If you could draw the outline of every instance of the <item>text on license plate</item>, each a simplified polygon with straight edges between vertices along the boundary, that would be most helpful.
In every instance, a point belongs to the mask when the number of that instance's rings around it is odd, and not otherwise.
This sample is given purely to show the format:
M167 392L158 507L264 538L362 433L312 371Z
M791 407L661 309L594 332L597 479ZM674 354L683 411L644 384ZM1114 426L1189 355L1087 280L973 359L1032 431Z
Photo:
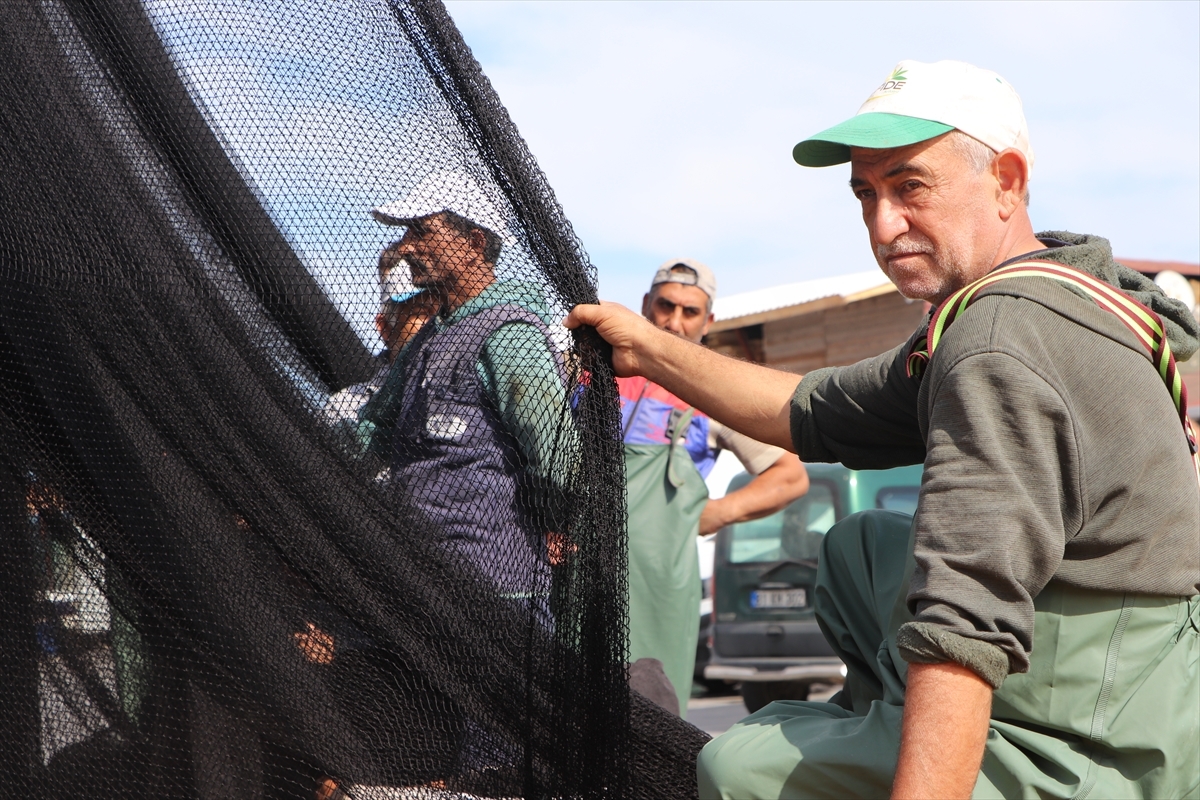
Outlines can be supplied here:
M805 588L773 590L758 590L750 592L750 606L755 609L778 608L790 608L803 607L807 605L807 594Z

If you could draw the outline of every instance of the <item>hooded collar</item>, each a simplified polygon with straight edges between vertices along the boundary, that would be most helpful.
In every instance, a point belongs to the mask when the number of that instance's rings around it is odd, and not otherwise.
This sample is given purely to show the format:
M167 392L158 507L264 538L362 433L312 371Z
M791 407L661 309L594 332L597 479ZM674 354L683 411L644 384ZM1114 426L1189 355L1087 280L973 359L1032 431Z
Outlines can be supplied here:
M1115 261L1108 240L1098 236L1060 231L1048 231L1037 234L1037 238L1048 245L1047 249L1022 255L1020 260L1039 259L1054 261L1085 272L1122 291L1156 312L1165 324L1170 345L1178 361L1187 361L1200 347L1200 325L1184 304L1170 298L1151 280L1140 273Z

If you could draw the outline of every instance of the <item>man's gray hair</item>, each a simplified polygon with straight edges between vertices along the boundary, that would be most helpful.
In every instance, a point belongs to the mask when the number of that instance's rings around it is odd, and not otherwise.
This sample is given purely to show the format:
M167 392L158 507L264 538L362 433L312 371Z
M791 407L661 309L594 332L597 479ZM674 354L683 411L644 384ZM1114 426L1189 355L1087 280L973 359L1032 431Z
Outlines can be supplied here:
M997 152L978 140L958 130L954 130L947 134L947 139L953 149L973 170L977 174L989 168L997 155ZM1024 204L1028 207L1030 200L1029 190L1027 186L1023 199Z

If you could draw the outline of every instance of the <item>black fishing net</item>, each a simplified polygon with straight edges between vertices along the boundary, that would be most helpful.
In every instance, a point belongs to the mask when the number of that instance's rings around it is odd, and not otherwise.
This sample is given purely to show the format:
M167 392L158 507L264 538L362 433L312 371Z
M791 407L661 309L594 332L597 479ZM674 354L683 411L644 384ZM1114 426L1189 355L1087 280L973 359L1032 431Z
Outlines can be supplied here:
M603 351L558 324L572 304L595 300L595 274L538 168L443 8L433 1L12 0L0 9L0 681L0 791L6 797L288 798L377 797L685 797L694 794L694 757L705 737L626 687L623 481L616 392Z

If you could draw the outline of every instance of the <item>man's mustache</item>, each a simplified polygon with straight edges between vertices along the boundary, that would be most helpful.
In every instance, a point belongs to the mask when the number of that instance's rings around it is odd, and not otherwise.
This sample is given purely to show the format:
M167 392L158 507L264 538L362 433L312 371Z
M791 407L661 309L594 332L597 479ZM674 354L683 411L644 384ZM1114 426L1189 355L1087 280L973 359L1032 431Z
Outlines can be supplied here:
M906 237L897 239L886 245L882 244L876 245L876 253L880 261L885 261L889 258L897 256L919 254L932 254L934 249L931 241L923 237Z

